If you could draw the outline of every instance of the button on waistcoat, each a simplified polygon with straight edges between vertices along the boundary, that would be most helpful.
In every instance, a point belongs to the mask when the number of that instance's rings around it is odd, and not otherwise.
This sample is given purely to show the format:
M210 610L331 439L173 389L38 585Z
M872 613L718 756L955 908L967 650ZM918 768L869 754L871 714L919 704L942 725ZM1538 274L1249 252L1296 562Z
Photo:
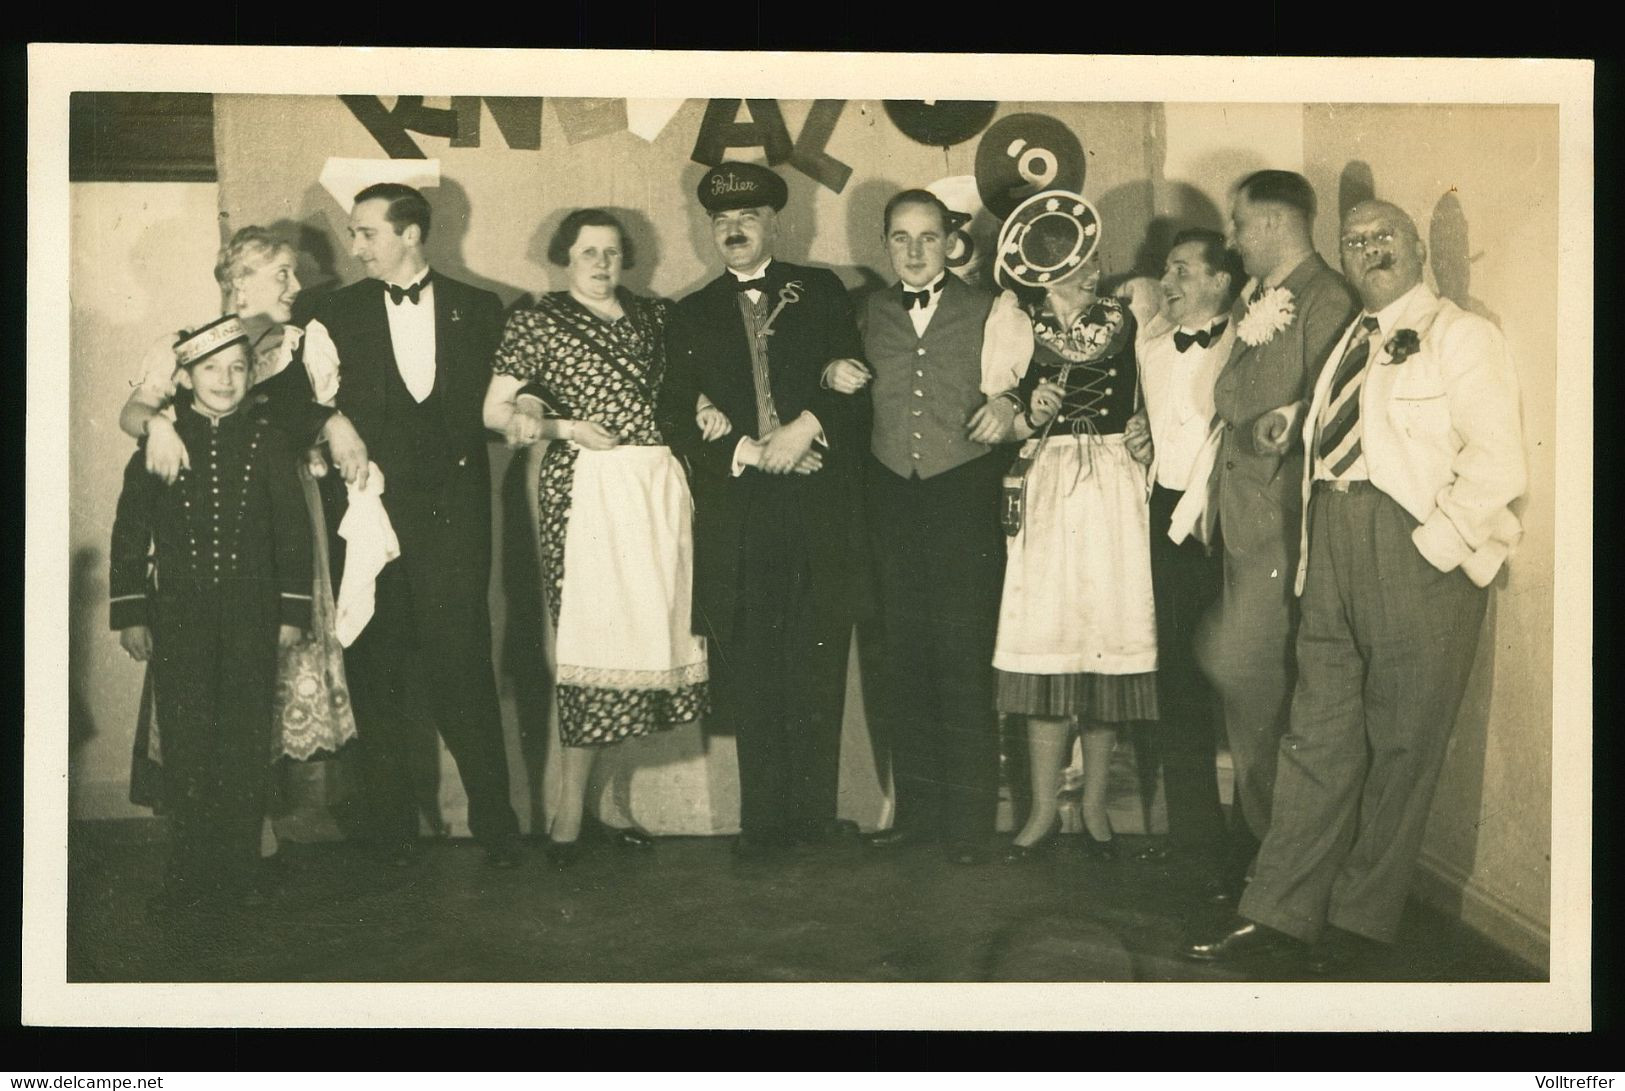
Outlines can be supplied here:
M895 288L875 293L868 299L864 349L874 373L873 391L874 419L871 447L876 458L898 476L931 478L988 453L989 448L966 438L967 420L986 399L981 391L981 352L984 326L994 300L985 293L951 281L947 287L923 336L917 335Z

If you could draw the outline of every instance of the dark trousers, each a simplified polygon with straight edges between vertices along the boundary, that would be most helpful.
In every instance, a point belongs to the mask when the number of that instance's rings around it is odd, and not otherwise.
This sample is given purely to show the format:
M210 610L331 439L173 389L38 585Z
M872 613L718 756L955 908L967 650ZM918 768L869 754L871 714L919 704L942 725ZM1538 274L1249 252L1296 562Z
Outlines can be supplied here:
M712 693L719 721L734 728L738 761L742 835L759 843L784 843L814 834L837 816L840 742L852 621L821 600L833 592L813 585L799 495L793 482L755 479L740 558L741 593L731 632L712 639L710 650Z
M1418 553L1409 536L1418 523L1392 499L1368 485L1345 494L1317 488L1311 502L1310 558L1297 646L1299 674L1292 704L1290 731L1281 742L1273 821L1239 909L1247 917L1312 942L1327 923L1380 941L1391 941L1396 933L1448 741L1474 659L1488 595L1458 570L1440 573Z
M1146 726L1162 768L1171 844L1220 866L1225 830L1216 776L1216 745L1220 723L1218 698L1197 663L1195 644L1198 627L1219 596L1222 583L1222 549L1211 551L1193 536L1176 545L1167 535L1173 509L1184 493L1156 485L1150 500L1150 542L1158 643L1157 685L1160 720Z
M992 663L1006 547L997 519L1004 459L992 453L928 479L901 478L876 461L869 461L866 493L885 632L893 735L890 748L898 827L958 840L985 836L995 829L998 780L998 739Z
M259 857L261 827L271 770L272 708L277 661L275 600L267 598L258 580L250 579L220 590L159 597L156 609L152 679L156 694L164 798L170 825L170 855L167 880L179 893L199 897L243 892L251 884Z
M386 845L409 841L418 835L418 808L414 797L412 764L414 717L428 712L453 756L467 796L469 830L487 845L515 836L519 828L511 803L505 744L492 662L488 594L490 559L489 495L476 494L477 479L436 492L434 499L391 485L389 513L401 546L401 557L387 564L377 582L376 613L345 656L356 719L373 836ZM427 698L426 710L413 704Z

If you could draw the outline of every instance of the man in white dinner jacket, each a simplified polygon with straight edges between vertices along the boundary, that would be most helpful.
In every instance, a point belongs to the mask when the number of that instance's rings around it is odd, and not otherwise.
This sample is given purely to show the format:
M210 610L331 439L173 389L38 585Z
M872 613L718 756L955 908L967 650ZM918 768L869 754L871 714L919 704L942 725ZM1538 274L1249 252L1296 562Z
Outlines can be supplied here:
M1390 203L1367 200L1344 214L1341 236L1342 266L1364 305L1319 375L1303 426L1305 512L1296 584L1301 610L1290 732L1281 741L1272 823L1234 921L1184 949L1189 958L1224 961L1262 948L1297 947L1311 972L1336 969L1396 934L1448 740L1475 656L1490 584L1522 533L1509 505L1523 493L1526 479L1516 373L1496 326L1435 295L1422 281L1426 250L1409 215Z

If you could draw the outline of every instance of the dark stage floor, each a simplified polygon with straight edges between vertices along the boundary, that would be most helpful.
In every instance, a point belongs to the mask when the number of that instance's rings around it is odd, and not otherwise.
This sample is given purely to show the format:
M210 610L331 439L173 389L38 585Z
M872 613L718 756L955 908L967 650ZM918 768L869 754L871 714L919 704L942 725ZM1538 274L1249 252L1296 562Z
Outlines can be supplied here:
M798 856L778 867L736 867L727 838L664 838L651 853L595 844L572 871L554 872L536 845L517 871L492 870L472 842L430 841L414 869L390 870L343 842L282 846L286 884L268 906L207 918L170 919L149 906L163 857L162 825L154 820L76 823L70 833L69 981L486 981L625 982L1187 981L1286 980L1299 976L1277 960L1221 969L1182 961L1175 951L1188 922L1207 912L1190 882L1171 865L1085 861L1070 838L1035 864L960 867L921 847L880 855L852 846ZM1542 974L1438 913L1413 903L1401 943L1345 980L1482 982L1544 980ZM1119 836L1126 851L1145 839Z

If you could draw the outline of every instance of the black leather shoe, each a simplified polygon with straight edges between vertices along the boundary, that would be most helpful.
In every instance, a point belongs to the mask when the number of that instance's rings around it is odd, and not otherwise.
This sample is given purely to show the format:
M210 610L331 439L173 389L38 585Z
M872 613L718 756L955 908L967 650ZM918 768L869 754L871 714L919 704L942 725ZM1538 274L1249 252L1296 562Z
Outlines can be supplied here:
M486 848L485 862L489 866L500 869L515 869L521 864L521 850L517 839L506 839L492 844Z
M1181 948L1180 954L1187 959L1210 962L1229 962L1256 955L1281 952L1295 942L1291 937L1258 923L1235 915L1223 930L1191 940Z
M1079 836L1080 852L1085 858L1108 862L1117 859L1117 852L1114 839L1098 840L1085 829Z
M1001 857L1002 862L1008 864L1018 864L1031 862L1049 853L1057 844L1058 827L1052 829L1041 838L1029 845L1021 845L1011 842L1005 849Z
M1107 837L1103 839L1096 838L1090 829L1087 820L1084 821L1078 839L1080 851L1084 858L1102 861L1111 861L1117 859L1117 848L1108 816L1106 820Z
M1319 976L1327 976L1341 974L1354 969L1374 955L1380 947L1377 941L1330 925L1320 940L1307 946L1303 966L1309 973Z
M563 871L573 866L579 861L581 853L581 843L579 839L564 842L549 840L546 852L548 861L554 870Z
M861 835L861 842L867 848L882 850L895 849L920 843L924 839L918 834L906 828L893 827L888 829L874 831Z
M616 847L640 850L649 850L655 847L656 840L654 836L636 826L622 827L611 827L605 826L602 831L607 840Z

